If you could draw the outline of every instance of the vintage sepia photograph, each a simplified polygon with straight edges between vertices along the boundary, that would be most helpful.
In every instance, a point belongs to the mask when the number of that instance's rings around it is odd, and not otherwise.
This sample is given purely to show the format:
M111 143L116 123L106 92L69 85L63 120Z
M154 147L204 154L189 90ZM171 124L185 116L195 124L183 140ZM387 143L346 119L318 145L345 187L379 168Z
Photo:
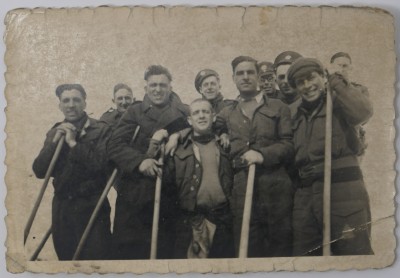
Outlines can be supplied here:
M9 11L5 17L6 113L6 182L7 268L9 272L66 273L184 273L191 272L236 273L266 271L311 271L385 268L395 261L395 147L394 106L396 73L395 24L393 15L387 10L369 7L243 6L198 7L180 6L100 6L81 8L22 8Z

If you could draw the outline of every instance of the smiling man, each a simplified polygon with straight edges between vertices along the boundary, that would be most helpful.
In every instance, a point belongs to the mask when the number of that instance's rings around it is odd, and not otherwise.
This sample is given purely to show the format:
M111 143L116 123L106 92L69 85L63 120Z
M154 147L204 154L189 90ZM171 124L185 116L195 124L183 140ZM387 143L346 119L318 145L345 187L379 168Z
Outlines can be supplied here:
M366 255L373 254L370 242L370 218L369 197L364 185L362 173L356 156L360 147L360 142L356 132L356 126L365 122L372 116L372 105L367 96L347 82L342 75L335 73L327 78L323 66L318 60L310 58L300 58L294 62L288 71L288 80L291 86L296 89L302 98L302 102L294 118L294 127L295 163L299 171L301 181L296 192L293 218L294 240L294 255L298 256L313 255L322 255L322 223L324 164L326 108L326 82L331 87L333 101L332 132L331 219L331 248L333 255Z
M192 128L192 132L185 142L178 147L173 158L169 158L168 166L169 176L172 180L172 186L176 186L180 211L176 232L178 239L175 244L174 253L174 258L229 258L234 256L234 244L232 230L232 217L229 206L233 177L229 157L217 142L216 135L211 131L215 115L210 103L204 99L197 99L191 103L188 120Z
M222 110L218 116L227 125L231 148L230 155L233 162L235 172L231 206L234 218L234 234L236 251L238 255L248 171L248 165L256 164L256 175L254 187L253 206L249 239L249 257L265 257L290 256L292 240L291 222L293 191L290 179L285 168L285 162L291 159L293 155L293 147L290 110L281 100L268 98L257 90L258 74L257 61L251 57L239 56L232 61L233 78L240 95L237 101Z
M111 159L122 173L117 192L116 210L113 237L113 259L150 259L150 247L156 177L161 172L155 151L152 155L148 150L151 142L169 140L173 133L189 127L186 121L188 114L188 107L182 103L172 89L171 83L172 77L168 69L159 65L152 65L145 70L144 78L146 82L145 88L145 96L143 102L137 102L130 106L120 120L115 129L108 145L109 155ZM170 200L167 187L163 187L161 207L158 258L168 258L171 254L174 235L170 222L174 209L174 201ZM140 128L137 138L131 143L133 135L138 127ZM179 125L181 121L185 125Z
M65 117L64 121L55 125L47 134L46 140L40 153L33 163L34 174L39 178L44 178L59 140L64 135L64 144L52 174L54 189L54 195L52 205L52 236L55 250L59 260L71 260L85 228L106 184L106 141L109 137L110 131L108 125L88 117L85 112L86 104L86 92L80 84L64 84L57 87L56 94L60 101L59 107ZM80 258L85 260L108 259L111 240L110 227L110 207L108 201L103 204Z
M132 89L124 83L120 83L114 86L113 98L112 100L116 107L117 108L111 108L102 115L100 119L102 121L104 121L113 126L117 124L118 121L126 110L135 100L133 96Z

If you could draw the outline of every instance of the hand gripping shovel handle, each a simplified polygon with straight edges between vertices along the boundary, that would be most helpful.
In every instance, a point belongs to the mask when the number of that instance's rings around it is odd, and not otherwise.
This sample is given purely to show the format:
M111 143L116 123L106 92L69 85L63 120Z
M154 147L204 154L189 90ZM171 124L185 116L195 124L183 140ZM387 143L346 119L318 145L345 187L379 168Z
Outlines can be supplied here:
M161 199L162 174L162 172L161 171L161 176L157 176L155 192L154 210L153 215L152 235L151 240L151 246L150 259L155 260L157 257L158 234L159 220L160 205ZM165 152L165 143L161 144L161 154L159 159L159 163L163 163Z
M108 194L116 179L118 174L118 170L114 169L106 185L100 198L99 199L87 225L82 236L77 248L72 259L73 260L78 260L79 257L86 242L90 232L94 224L100 210ZM135 130L131 143L133 143L135 140L139 132L140 128L139 124Z
M326 103L326 116L325 139L324 167L324 178L323 201L323 256L330 256L331 250L331 244L330 246L331 238L331 170L332 130L332 97L330 87L328 82L327 86Z
M255 164L251 164L249 167L247 183L243 215L241 233L239 251L239 258L247 258L248 248L249 235L250 225L251 213L253 197L254 182L255 174Z
M38 210L44 195L46 189L50 178L61 151L64 141L65 135L64 135L62 136L61 136L57 144L57 146L52 158L49 166L45 175L45 179L44 180L40 191L33 208L31 214L25 227L24 234L24 244L25 244L30 232L33 222Z

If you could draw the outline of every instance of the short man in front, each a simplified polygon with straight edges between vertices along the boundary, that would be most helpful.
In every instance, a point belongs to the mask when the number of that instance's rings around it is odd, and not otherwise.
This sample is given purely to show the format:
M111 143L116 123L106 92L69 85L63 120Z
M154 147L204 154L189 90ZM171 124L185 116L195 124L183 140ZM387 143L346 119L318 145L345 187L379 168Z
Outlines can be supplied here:
M173 158L169 156L168 168L170 174L166 175L171 177L172 185L177 187L180 212L177 224L176 234L178 239L175 244L174 253L174 258L234 258L234 247L232 225L232 217L229 205L233 181L233 175L230 161L227 153L220 147L212 130L212 124L216 117L210 103L204 99L196 99L190 106L190 115L188 120L192 128L192 132L185 142L178 147Z
M257 90L258 74L257 61L251 57L239 56L232 61L233 79L240 94L239 98L232 105L225 108L219 113L218 117L227 123L230 142L230 155L234 165L234 180L231 205L234 219L234 233L236 253L238 255L248 172L248 167L251 163L256 165L256 174L254 187L253 206L250 228L248 257L266 257L291 256L292 235L291 224L292 219L293 191L290 179L285 168L286 162L292 158L294 153L292 139L291 117L288 107L279 100L268 98Z
M294 62L288 71L288 78L290 85L298 91L302 98L302 102L294 118L294 129L295 161L301 180L295 195L293 219L294 239L294 255L298 256L313 255L322 255L322 234L323 226L322 219L324 176L324 160L326 113L326 81L333 95L332 134L331 215L331 251L333 255L366 255L373 254L370 241L369 216L369 197L364 185L362 173L356 156L359 146L359 139L354 131L356 126L368 120L372 115L372 105L367 96L347 82L342 75L335 73L327 77L323 66L318 60L310 58L300 58Z
M151 236L156 176L161 174L160 165L156 157L149 154L148 149L152 140L161 142L167 139L170 140L174 133L189 127L186 121L188 114L188 107L180 102L179 98L172 91L171 83L172 77L168 69L159 65L152 65L145 71L144 78L146 82L145 91L146 93L143 102L137 102L130 106L121 118L114 131L108 146L108 152L111 160L116 164L122 175L119 183L113 234L113 259L150 259ZM171 222L174 216L175 195L170 192L168 187L164 186L161 201L158 248L158 258L170 258L174 241L174 226ZM137 129L138 134L132 143L132 138ZM180 126L179 122L185 122L184 126Z
M65 117L64 121L55 125L48 133L43 147L33 164L33 171L38 178L44 178L60 138L64 138L64 144L52 174L54 189L54 194L52 206L52 236L55 250L59 260L71 260L77 248L79 242L105 186L107 180L106 173L107 158L106 153L106 141L109 137L111 131L107 124L88 117L85 112L86 104L86 92L80 84L64 84L57 87L56 94L60 101L59 106ZM105 201L101 209L79 259L88 260L103 260L108 258L111 240L110 225L110 207L108 201Z
M114 126L117 124L122 115L126 110L135 100L133 96L132 89L124 83L120 83L114 86L113 98L112 100L116 107L117 108L111 108L107 111L101 116L100 120L108 123L109 125Z

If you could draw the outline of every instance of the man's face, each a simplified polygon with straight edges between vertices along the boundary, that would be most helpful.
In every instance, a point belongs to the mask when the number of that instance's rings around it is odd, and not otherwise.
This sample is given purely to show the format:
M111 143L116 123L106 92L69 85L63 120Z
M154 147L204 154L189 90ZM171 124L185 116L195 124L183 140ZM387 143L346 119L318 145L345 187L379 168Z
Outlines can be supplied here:
M189 123L192 127L195 134L196 135L208 134L212 132L211 129L214 118L214 115L212 111L210 103L207 101L202 101L200 102L196 102L191 104L190 109L190 116L188 117L188 121Z
M338 73L343 75L346 79L348 79L351 71L352 70L352 66L350 61L348 58L344 57L339 57L335 59L332 64L331 64L333 68L333 72L338 72Z
M295 78L295 82L297 90L303 99L303 100L307 102L311 102L315 101L320 98L325 89L325 83L326 79L318 73L314 71L306 75Z
M219 81L216 76L210 76L206 78L205 78L202 83L200 87L200 92L204 98L208 100L212 100L216 98L220 93L221 86L220 85Z
M115 103L117 110L121 113L125 112L129 105L134 101L133 96L133 94L126 89L122 88L115 92L113 102Z
M82 95L78 90L74 89L70 90L66 90L61 93L60 98L59 108L63 113L65 117L65 119L69 122L74 122L78 120L84 115L84 111L86 107L86 103L85 100Z
M288 82L287 76L287 72L290 66L290 64L286 64L282 65L279 65L276 70L276 81L278 85L280 90L284 96L288 96L289 97L293 96L297 93L296 90L292 89Z
M164 104L167 102L172 88L170 84L170 81L166 75L162 74L160 75L152 75L148 77L147 84L145 87L146 94L147 94L151 101L154 105L159 106Z
M241 94L250 94L254 93L257 89L258 78L257 73L257 69L255 63L247 61L246 61L237 65L234 72L233 77L233 79L238 89Z
M276 87L276 78L274 73L268 73L261 75L259 78L259 84L261 91L267 95L272 95L274 94L276 90L275 85Z

